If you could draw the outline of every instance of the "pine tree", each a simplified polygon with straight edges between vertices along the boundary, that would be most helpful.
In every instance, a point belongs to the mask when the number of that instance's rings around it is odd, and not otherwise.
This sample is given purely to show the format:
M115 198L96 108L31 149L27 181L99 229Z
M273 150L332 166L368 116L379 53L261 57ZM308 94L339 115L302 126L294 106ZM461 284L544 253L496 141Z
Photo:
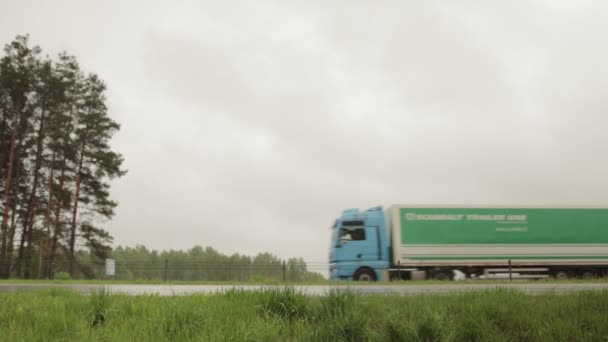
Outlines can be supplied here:
M21 276L21 266L24 266L24 277L29 279L31 270L31 261L33 249L33 232L35 221L35 215L42 199L38 193L41 180L45 146L44 142L48 134L48 121L53 121L56 114L59 109L59 104L63 102L64 95L61 81L53 67L52 61L48 59L41 63L37 73L37 80L35 86L35 95L33 100L35 101L36 113L32 117L32 131L32 149L30 155L31 160L30 163L33 167L30 177L29 187L25 205L25 216L23 220L21 237L18 252L17 274Z
M125 171L120 168L123 160L121 156L112 151L109 142L113 134L119 129L119 125L108 117L104 93L107 86L95 75L89 75L84 82L84 94L76 117L75 142L78 146L77 167L75 182L75 190L69 244L69 273L74 275L74 256L77 233L77 221L79 205L82 201L90 216L97 216L103 219L109 219L113 216L116 203L109 199L109 186L107 180L124 175ZM86 222L87 229L82 230L89 246L96 246L104 250L95 238L105 239L106 232L94 227L90 222Z
M53 211L51 219L53 229L49 229L50 236L46 238L51 240L47 243L48 248L45 252L45 259L47 264L45 270L45 277L52 277L54 264L58 248L60 244L60 239L63 235L64 221L62 218L62 210L69 209L71 193L67 185L76 154L73 133L78 107L82 94L83 76L75 57L62 53L59 57L59 61L57 67L59 74L62 75L62 81L65 88L65 102L63 105L63 116L54 127L55 131L55 152L60 156L58 185L57 185Z
M39 61L38 56L41 50L37 47L29 48L28 43L29 36L18 36L14 41L5 47L6 56L0 60L0 93L4 93L3 98L9 103L4 105L8 109L2 117L7 118L7 112L12 111L12 117L9 121L5 119L3 129L10 132L10 139L7 145L6 177L4 181L4 194L2 204L2 220L0 232L1 239L0 248L0 278L9 278L10 269L8 262L9 240L9 212L16 207L11 204L13 183L14 172L18 163L15 157L15 152L20 141L19 133L22 121L28 119L23 117L32 88L36 68Z

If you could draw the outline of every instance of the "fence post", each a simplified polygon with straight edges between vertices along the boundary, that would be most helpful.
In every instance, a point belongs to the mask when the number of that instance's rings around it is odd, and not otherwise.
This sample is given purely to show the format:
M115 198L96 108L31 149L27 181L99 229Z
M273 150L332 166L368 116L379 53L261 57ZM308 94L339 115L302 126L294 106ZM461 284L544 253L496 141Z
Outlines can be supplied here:
M402 278L401 277L401 269L400 260L398 260L398 280L399 282Z
M283 282L286 282L286 263L287 262L283 261L282 268L282 274Z
M168 259L165 259L164 272L164 282L167 282L167 278L168 266Z
M512 281L512 266L510 258L508 262L509 264L509 279L511 283Z

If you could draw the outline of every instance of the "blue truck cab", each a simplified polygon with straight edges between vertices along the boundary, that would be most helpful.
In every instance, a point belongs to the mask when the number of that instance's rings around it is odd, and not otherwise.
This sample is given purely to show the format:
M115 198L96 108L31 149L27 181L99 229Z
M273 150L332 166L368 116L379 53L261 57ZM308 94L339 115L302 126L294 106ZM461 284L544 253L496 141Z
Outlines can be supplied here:
M330 279L339 280L359 280L363 281L384 280L384 271L390 266L389 255L390 250L387 225L382 207L375 207L362 212L357 209L345 209L342 214L335 222L332 228L332 235L330 251Z

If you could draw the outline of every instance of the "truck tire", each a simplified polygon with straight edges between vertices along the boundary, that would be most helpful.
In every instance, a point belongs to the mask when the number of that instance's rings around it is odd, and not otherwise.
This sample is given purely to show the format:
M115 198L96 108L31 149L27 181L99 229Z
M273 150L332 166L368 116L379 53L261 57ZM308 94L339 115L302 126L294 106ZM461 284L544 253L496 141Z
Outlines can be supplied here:
M594 274L592 272L586 271L584 273L583 271L581 278L587 280L592 279L594 278Z
M565 271L559 271L554 274L555 279L565 280L564 279L569 279L569 274Z
M354 275L354 280L359 281L374 281L376 280L376 276L374 271L370 269L366 268L362 268L362 269L357 270Z
M430 278L432 279L444 281L451 280L453 279L453 272L450 270L437 268L430 271Z

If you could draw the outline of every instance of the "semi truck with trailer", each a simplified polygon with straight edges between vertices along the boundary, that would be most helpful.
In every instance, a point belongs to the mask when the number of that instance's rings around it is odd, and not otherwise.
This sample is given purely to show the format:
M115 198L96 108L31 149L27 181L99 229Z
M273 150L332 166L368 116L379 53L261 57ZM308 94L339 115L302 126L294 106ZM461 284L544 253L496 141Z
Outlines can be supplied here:
M496 278L505 277L526 278L554 277L559 278L587 278L608 276L608 208L478 207L393 205L385 209L376 207L363 211L356 209L346 209L332 226L330 257L330 278L338 280L364 280L453 279L456 274L474 278Z

